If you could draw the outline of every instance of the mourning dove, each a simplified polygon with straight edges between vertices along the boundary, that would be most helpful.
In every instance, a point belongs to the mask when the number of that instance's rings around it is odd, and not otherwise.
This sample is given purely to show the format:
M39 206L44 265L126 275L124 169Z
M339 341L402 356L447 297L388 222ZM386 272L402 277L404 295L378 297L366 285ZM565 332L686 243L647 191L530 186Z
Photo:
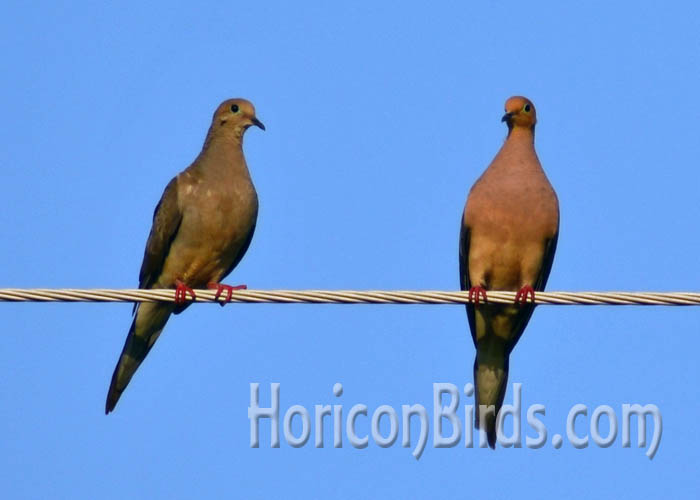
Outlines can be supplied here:
M543 291L551 269L558 237L559 213L557 197L542 168L534 149L535 106L525 97L512 97L506 101L503 120L508 126L508 136L500 150L486 170L471 188L463 214L460 238L460 277L462 290L469 290L471 303L466 306L471 333L476 349L474 374L477 405L493 405L492 411L476 408L476 428L483 421L489 444L494 449L496 440L496 417L503 403L507 382L510 354L525 328L534 310L534 304L526 302L529 295L534 303L535 291ZM486 304L487 290L517 291L514 305Z
M217 299L225 291L229 301L233 290L245 286L233 287L218 283L239 263L249 246L255 229L258 209L258 200L242 150L242 142L245 131L253 124L264 130L264 125L258 120L252 103L243 99L229 99L220 104L216 110L201 151L193 163L169 182L155 210L139 276L139 287L144 289L159 288L175 288L175 303L157 302L141 302L134 307L135 314L123 349L113 374L106 402L106 414L112 411L131 378L154 344L172 313L179 314L190 304L185 301L188 294L194 299L194 288L217 288Z

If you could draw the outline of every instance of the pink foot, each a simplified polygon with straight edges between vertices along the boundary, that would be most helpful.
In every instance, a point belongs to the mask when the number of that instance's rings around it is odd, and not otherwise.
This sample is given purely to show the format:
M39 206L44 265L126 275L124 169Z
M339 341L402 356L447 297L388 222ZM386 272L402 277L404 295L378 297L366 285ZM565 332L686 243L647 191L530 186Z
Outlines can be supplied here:
M217 283L208 283L207 287L210 289L216 289L217 291L214 298L215 301L219 299L225 289L226 293L226 299L219 303L222 307L227 303L231 301L233 291L238 290L243 290L248 288L246 284L234 286Z
M194 301L196 297L194 290L186 285L181 280L176 280L175 299L175 304L180 305L184 304L187 301L186 297L188 293L189 293Z
M530 295L532 303L536 302L535 301L535 290L529 285L525 285L518 291L515 297L515 303L525 304L527 303L528 295Z
M480 297L483 296L484 303L488 302L487 301L486 291L483 287L479 286L474 286L469 289L469 300L475 304L475 305L479 305L480 301Z

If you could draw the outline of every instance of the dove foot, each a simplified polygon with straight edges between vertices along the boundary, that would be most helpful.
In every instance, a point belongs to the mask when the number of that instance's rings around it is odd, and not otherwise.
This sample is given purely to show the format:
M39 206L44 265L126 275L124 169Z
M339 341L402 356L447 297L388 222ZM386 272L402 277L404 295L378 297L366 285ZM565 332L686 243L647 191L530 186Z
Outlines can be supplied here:
M186 297L188 293L189 293L194 301L196 297L194 290L186 285L181 281L176 279L175 300L175 304L180 305L185 303L187 299Z
M523 304L523 305L527 303L528 295L530 295L532 303L536 302L535 301L535 290L529 285L524 285L516 294L515 299L515 303Z
M215 301L219 299L224 291L226 291L226 297L224 301L218 303L223 307L226 303L231 302L233 291L238 290L243 290L248 288L246 284L234 286L217 283L208 283L207 287L210 289L217 289L214 299Z
M479 286L474 286L469 289L469 301L474 303L475 305L479 305L480 301L480 297L483 297L483 302L486 303L487 301L486 291L483 287Z

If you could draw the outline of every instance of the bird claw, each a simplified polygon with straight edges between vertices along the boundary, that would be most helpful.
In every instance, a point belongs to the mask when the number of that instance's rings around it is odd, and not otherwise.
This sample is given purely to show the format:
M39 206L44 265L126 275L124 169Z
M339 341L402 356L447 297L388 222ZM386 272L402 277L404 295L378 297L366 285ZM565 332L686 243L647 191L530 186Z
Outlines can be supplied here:
M469 289L469 301L474 303L476 305L480 305L480 297L483 296L484 303L488 302L487 301L486 291L483 287L479 286L474 286Z
M210 283L206 286L210 289L217 289L214 299L216 301L220 298L224 290L226 291L226 297L224 301L218 303L223 307L226 303L231 302L233 291L238 290L244 290L248 288L246 284L234 286L217 283Z
M523 304L523 305L527 303L528 295L530 295L532 303L536 302L535 301L535 291L532 286L528 285L524 285L516 294L515 299L515 303Z
M186 285L181 280L176 280L175 299L175 305L183 305L186 301L188 292L191 296L192 300L196 300L196 296L194 290Z

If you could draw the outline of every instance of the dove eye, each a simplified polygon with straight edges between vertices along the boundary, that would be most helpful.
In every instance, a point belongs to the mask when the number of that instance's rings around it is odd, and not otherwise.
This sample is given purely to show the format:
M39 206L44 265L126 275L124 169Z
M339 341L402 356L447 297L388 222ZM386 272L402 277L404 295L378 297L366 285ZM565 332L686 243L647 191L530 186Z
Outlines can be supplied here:
M237 113L239 110L239 106L236 104L232 104L230 109L233 113Z
M530 104L526 104L523 109L524 109L525 112L529 113L531 110L531 106Z

